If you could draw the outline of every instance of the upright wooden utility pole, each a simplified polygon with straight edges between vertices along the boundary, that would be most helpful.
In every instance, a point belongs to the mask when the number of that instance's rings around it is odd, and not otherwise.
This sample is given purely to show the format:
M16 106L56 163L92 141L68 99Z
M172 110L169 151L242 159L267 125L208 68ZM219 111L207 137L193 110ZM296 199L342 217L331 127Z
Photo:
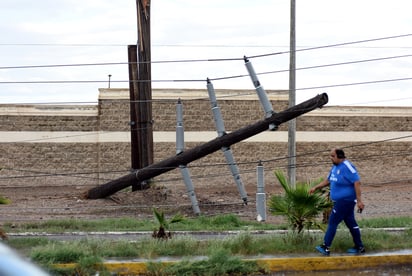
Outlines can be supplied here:
M138 79L137 68L137 56L136 45L128 45L128 59L129 81L129 88L130 110L130 119L131 141L131 167L138 170L139 166L138 133L138 129L137 125L138 117L137 111L139 102L137 102L138 96L138 86L136 80Z
M296 102L296 55L296 39L295 8L295 0L291 0L290 16L290 56L289 79L289 107L295 106ZM289 183L293 186L295 186L296 180L296 119L293 119L288 122L288 177Z
M137 12L137 34L138 38L137 45L129 45L128 49L129 65L130 93L131 144L131 162L133 171L146 167L153 163L153 132L151 78L151 56L150 25L150 0L136 0ZM147 183L137 182L131 185L133 191L142 189Z

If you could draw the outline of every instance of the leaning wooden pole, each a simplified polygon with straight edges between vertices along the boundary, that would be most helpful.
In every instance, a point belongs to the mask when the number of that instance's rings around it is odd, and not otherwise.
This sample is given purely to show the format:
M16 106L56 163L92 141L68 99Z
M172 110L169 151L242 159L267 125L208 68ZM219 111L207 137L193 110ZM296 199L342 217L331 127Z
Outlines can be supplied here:
M91 199L97 199L109 196L123 189L128 187L137 182L141 182L177 168L181 165L186 165L191 162L206 156L219 150L223 147L229 147L234 144L242 141L269 129L270 124L279 125L322 106L328 102L328 95L324 93L317 96L281 112L274 114L270 117L227 134L216 138L206 143L184 151L180 154L151 165L97 187L91 189L86 193L86 198Z

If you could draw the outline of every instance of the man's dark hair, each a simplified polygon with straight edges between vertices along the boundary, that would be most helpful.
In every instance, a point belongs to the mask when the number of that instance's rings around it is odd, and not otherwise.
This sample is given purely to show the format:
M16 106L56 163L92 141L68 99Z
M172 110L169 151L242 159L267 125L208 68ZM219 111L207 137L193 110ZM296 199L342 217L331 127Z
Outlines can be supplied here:
M337 158L341 159L346 158L345 155L344 151L341 149L337 149L335 150Z

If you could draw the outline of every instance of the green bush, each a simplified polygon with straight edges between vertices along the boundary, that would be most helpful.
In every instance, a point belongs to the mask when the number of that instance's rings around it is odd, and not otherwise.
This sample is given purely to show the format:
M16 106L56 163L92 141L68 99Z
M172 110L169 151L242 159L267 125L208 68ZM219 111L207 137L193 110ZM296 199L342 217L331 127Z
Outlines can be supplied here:
M269 200L269 210L274 215L280 215L286 217L292 229L300 233L305 229L309 229L314 226L317 228L323 229L322 225L316 221L320 214L332 206L332 204L328 197L319 191L312 194L309 192L311 188L321 182L321 179L314 182L304 183L297 183L294 187L288 182L282 172L276 170L275 174L285 193L282 195L273 195Z

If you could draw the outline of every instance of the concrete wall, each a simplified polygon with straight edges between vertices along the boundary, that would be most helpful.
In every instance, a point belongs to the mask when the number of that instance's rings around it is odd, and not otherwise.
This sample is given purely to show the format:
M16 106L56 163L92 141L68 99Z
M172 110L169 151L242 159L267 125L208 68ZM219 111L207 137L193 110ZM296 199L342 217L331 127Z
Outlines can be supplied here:
M8 186L71 185L81 188L94 186L124 175L130 171L129 95L127 89L100 89L98 106L0 105L0 168L0 186ZM327 106L297 118L297 178L303 181L325 176L330 166L329 149L336 146L344 147L348 157L353 161L360 171L363 182L367 184L412 180L412 173L410 169L412 145L412 109L403 107L339 107ZM207 91L184 89L177 90L155 89L153 93L153 115L155 162L175 155L176 104L178 97L182 100L184 111L184 124L186 148L190 148L215 138L216 134ZM248 189L256 189L256 166L260 159L264 162L266 183L274 183L273 170L280 169L286 171L287 159L287 124L275 132L265 132L232 146L234 157L239 166L242 179ZM215 90L227 131L232 131L262 119L263 112L254 90ZM189 167L195 186L216 185L233 185L233 181L225 162L223 155L220 151L191 163ZM267 91L276 112L287 108L287 93L283 91ZM182 185L180 171L174 170L156 178L157 182L167 185Z

